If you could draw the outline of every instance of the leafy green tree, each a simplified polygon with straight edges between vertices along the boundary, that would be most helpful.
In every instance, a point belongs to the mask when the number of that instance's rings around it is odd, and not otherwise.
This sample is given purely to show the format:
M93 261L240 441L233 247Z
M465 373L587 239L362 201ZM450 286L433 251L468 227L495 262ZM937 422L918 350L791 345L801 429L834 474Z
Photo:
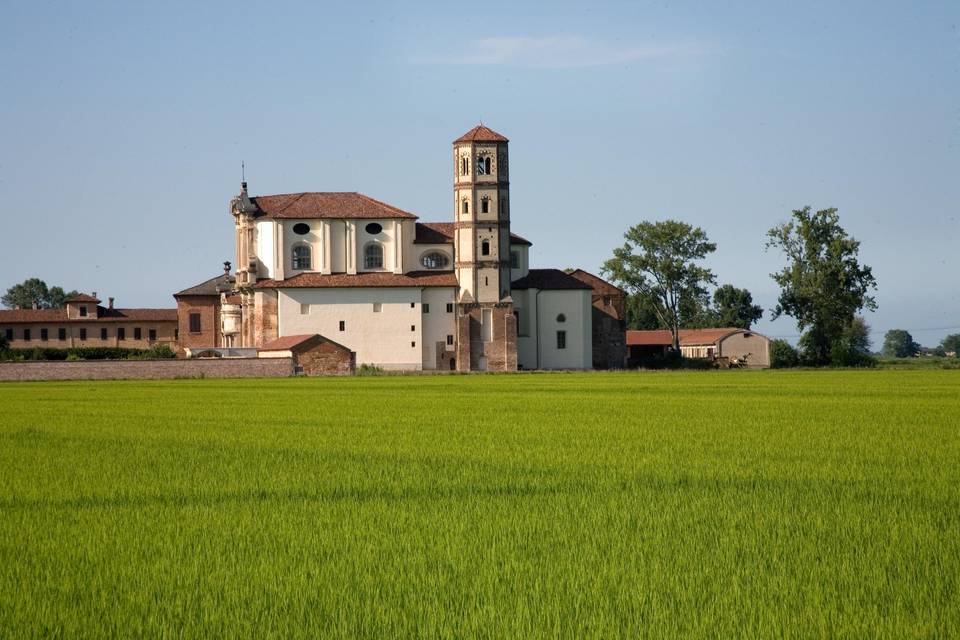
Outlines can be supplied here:
M780 339L770 340L769 351L771 368L789 368L798 366L799 362L799 355L796 349L790 343L785 340Z
M706 297L707 285L715 283L715 277L709 269L697 264L716 249L716 244L709 242L704 230L676 220L656 222L644 221L630 228L624 235L625 245L614 250L614 257L603 263L602 272L630 294L641 297L653 312L661 326L671 331L673 350L679 352L679 330L683 323L685 307Z
M715 318L715 327L733 327L748 329L763 316L763 309L758 305L754 305L751 293L746 289L737 288L730 284L725 284L715 290L713 294L713 304L712 311Z
M901 329L893 329L886 332L882 349L882 355L889 357L902 358L915 357L920 351L920 345L913 340L912 336L908 331Z
M833 366L852 367L871 367L875 365L875 360L870 352L871 342L869 336L869 327L862 317L857 316L843 331L839 339L831 345L830 362ZM801 338L801 342L805 339L806 335Z
M37 278L30 278L19 284L10 287L0 300L7 308L31 309L34 304L43 309L63 308L68 298L78 294L77 291L65 292L59 285L49 288L45 282Z
M960 334L950 334L943 339L940 346L944 353L948 353L953 352L956 357L960 358Z
M856 313L863 309L876 310L876 303L869 291L876 289L876 281L869 266L861 265L858 258L860 243L846 233L839 223L839 216L835 208L812 212L810 207L792 211L792 219L768 230L767 248L777 248L787 256L788 265L771 276L782 289L771 319L787 314L795 319L800 330L805 332L801 341L805 359L810 363L819 365L831 363L831 351L839 344L838 354L847 353L844 336L852 327Z

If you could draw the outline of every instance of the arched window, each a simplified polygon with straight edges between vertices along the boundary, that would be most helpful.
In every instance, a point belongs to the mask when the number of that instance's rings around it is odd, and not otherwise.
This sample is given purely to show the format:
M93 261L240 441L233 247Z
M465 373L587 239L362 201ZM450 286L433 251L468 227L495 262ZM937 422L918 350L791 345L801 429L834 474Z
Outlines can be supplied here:
M428 269L441 269L447 266L449 262L447 256L439 252L430 252L421 257L421 264Z
M461 157L461 169L460 171L461 175L467 175L468 171L468 160L466 156L462 156L464 157Z
M469 213L469 204L468 200L463 200L462 205L462 213L467 214Z
M489 213L490 197L483 197L481 200L481 213Z
M557 316L556 321L559 323L563 323L567 320L566 319L565 315L562 313Z
M485 256L490 255L490 242L487 240L483 240L481 246L481 254Z
M311 250L309 246L305 245L298 245L293 248L292 257L292 268L295 270L307 270L311 269Z
M365 269L383 269L383 249L382 245L375 243L369 243L364 250L364 261Z
M477 158L477 173L480 175L487 175L491 173L491 160L490 156L483 156Z

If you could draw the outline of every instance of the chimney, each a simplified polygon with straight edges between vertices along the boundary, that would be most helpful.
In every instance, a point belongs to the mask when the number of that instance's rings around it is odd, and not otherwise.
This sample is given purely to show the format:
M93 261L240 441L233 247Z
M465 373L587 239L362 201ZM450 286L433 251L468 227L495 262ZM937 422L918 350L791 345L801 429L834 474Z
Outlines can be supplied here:
M37 310L39 308L38 306L38 302L35 300L33 300L32 303L32 308L33 310Z
M114 299L113 297L109 297L108 300L108 307L109 309L113 309L114 305Z
M230 261L226 261L222 264L224 265L223 269L226 276L230 276L231 267L231 263Z

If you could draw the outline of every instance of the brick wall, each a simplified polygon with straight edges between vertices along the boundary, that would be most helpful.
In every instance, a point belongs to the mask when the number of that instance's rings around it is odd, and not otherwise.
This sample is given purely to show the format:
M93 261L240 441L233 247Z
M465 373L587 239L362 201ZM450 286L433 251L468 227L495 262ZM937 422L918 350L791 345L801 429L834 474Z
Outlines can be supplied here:
M352 375L355 371L355 362L356 354L350 350L323 340L317 344L295 355L296 363L301 367L305 375Z
M458 305L457 332L457 358L456 367L458 371L473 371L480 370L480 357L486 358L486 371L517 371L517 336L516 317L513 312L512 304L464 304ZM490 309L493 325L492 340L487 342L482 341L482 318L484 309Z
M177 304L179 328L179 345L181 352L183 348L216 347L221 346L219 338L219 296L183 296L177 300ZM191 333L190 328L190 313L200 313L200 332Z
M292 376L293 371L293 358L237 358L231 359L125 360L109 361L53 362L30 362L0 363L0 381L28 380L130 379L209 378L276 377Z

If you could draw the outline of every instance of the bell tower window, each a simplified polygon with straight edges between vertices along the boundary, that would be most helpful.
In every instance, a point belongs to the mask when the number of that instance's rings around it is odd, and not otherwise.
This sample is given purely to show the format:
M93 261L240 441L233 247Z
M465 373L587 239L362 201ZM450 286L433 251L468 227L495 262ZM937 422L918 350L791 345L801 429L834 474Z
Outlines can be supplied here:
M481 213L489 213L490 197L483 197L481 200Z
M462 205L462 213L464 214L468 214L469 212L469 201L467 200L463 200Z
M460 164L460 174L464 176L468 174L469 165L467 156L462 156Z
M481 254L485 256L490 255L490 242L487 240L483 240L481 246Z
M484 156L478 157L477 164L477 175L489 175L491 172L491 160L490 156Z

